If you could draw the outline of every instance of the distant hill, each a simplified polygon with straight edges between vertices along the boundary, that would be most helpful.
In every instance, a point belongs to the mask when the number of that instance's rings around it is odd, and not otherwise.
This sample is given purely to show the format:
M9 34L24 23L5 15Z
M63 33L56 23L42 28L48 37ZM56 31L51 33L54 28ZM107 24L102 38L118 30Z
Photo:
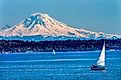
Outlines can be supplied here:
M59 51L90 51L101 50L104 43L104 40L102 39L98 40L67 40L51 41L41 41L37 42L33 41L29 42L29 41L11 40L0 40L0 53L7 53L5 52L9 53L24 52L52 52L53 50L53 48L56 52ZM115 51L115 50L119 51L120 50L121 52L121 39L105 39L106 49L106 50Z

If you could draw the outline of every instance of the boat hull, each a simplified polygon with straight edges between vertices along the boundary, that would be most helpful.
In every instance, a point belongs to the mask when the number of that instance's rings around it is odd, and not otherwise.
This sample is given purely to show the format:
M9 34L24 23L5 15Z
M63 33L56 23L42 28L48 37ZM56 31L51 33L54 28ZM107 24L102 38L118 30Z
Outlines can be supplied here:
M91 70L105 70L107 68L104 66L100 66L96 65L98 66L91 66Z

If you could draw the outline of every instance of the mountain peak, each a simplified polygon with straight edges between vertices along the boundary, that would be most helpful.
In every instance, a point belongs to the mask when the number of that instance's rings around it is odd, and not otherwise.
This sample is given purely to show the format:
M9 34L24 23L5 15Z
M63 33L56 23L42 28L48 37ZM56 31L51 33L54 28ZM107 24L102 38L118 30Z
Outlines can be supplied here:
M50 16L48 14L44 13L35 13L30 16Z
M23 20L21 23L10 28L8 28L2 31L0 31L0 35L3 36L9 36L7 37L16 36L36 36L40 35L38 36L43 36L45 40L46 37L53 37L57 39L58 38L70 38L68 39L73 38L71 39L79 38L77 39L84 38L96 39L99 38L110 38L115 35L107 34L106 34L102 32L93 32L83 29L81 29L73 28L55 19L51 17L47 14L39 13L35 13L33 14L29 17ZM118 37L118 35L115 36Z
M21 23L23 23L25 27L29 27L31 29L32 28L37 24L43 25L44 27L45 23L43 20L43 17L46 17L44 16L48 14L36 13L35 13L33 14L28 18L26 19Z

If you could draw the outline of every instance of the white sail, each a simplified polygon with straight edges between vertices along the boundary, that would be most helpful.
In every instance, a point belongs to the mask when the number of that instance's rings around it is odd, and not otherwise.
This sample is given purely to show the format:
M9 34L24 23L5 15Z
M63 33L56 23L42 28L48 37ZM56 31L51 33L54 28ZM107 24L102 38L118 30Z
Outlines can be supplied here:
M97 60L97 65L105 66L105 43L104 43L101 54L100 55L98 62Z
M54 48L53 51L54 56L56 54Z

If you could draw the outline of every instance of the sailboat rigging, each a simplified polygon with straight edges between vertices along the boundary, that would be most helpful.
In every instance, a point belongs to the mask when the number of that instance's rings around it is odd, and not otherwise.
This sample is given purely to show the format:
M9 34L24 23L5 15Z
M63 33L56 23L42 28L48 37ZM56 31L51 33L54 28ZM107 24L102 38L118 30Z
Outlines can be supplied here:
M91 70L105 70L105 41L100 55L98 60L96 64L91 66Z

